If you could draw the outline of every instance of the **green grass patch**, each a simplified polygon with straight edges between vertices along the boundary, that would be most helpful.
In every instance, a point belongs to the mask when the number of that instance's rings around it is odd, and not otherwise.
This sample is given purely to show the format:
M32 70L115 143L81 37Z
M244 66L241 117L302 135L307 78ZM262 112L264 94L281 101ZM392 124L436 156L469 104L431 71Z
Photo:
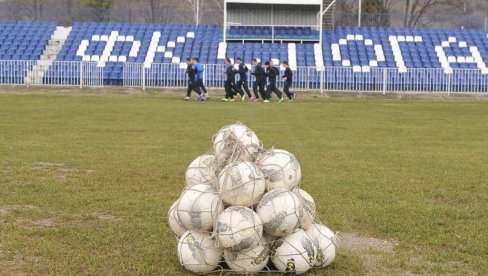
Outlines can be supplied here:
M276 104L221 103L216 101L205 103L183 102L180 96L156 94L97 94L72 92L57 94L52 93L0 94L0 273L55 274L129 274L180 275L186 273L179 265L176 254L176 241L166 224L168 209L184 187L184 173L190 161L212 147L211 137L224 125L239 121L254 129L266 147L283 148L295 154L302 166L302 186L317 200L321 219L333 230L386 240L394 246L394 253L341 249L333 265L324 271L331 275L424 273L443 274L488 274L488 119L488 102L469 100L416 100L301 97L296 104Z

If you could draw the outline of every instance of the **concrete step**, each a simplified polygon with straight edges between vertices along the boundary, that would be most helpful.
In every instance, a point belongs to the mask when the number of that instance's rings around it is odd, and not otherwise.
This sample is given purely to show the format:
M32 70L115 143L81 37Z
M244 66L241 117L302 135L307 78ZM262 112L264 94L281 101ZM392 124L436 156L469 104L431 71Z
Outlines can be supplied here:
M26 75L24 81L28 84L40 84L42 83L45 72L48 71L50 66L52 65L63 46L71 31L71 27L66 28L64 27L57 27L48 43L40 58L32 68Z

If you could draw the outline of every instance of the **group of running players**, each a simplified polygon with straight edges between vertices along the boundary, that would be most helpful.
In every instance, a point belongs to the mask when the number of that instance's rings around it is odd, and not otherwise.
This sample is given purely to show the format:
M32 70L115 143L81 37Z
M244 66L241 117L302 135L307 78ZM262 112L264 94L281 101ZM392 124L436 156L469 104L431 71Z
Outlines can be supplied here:
M271 99L271 94L274 92L278 98L279 104L285 100L282 92L277 88L277 79L280 73L278 68L276 68L272 60L266 61L264 65L256 59L252 59L251 75L254 76L253 89L253 95L251 95L248 85L248 75L249 69L243 62L239 56L236 60L236 67L232 62L230 58L225 58L225 96L221 101L228 102L235 102L236 98L244 103L248 98L250 102L258 102L269 103ZM208 94L203 82L203 78L204 66L198 62L198 58L186 58L187 68L187 73L189 81L187 90L187 94L184 100L189 101L192 90L197 93L196 101L206 101L209 99ZM293 80L293 73L287 61L281 63L285 70L283 76L284 86L283 90L288 99L288 103L296 101L296 95L290 91Z

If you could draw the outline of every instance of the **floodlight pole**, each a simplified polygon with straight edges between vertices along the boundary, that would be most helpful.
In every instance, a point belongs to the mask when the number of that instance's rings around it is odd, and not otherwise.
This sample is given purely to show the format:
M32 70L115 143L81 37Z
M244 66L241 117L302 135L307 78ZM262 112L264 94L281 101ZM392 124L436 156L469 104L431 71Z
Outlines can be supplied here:
M227 35L227 2L228 1L224 0L224 16L223 33L223 42L226 43Z
M361 23L362 7L362 0L359 0L358 15L358 27L361 27Z

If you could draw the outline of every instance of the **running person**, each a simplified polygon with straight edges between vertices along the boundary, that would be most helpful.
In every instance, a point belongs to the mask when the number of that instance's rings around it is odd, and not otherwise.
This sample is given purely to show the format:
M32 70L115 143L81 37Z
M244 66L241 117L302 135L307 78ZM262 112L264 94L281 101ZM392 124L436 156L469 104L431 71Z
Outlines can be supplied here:
M283 66L285 69L284 75L282 77L284 81L284 89L283 89L285 93L289 99L288 102L294 102L296 99L296 94L290 92L290 88L292 85L293 77L293 73L291 69L290 70L288 61L284 61L283 64Z
M236 72L233 65L232 64L231 60L227 57L224 62L226 67L225 66L225 71L224 75L225 79L225 91L226 93L224 98L222 98L222 101L227 102L233 102L235 101L234 96L234 88L233 90L235 79L235 74Z
M238 69L239 79L237 82L237 87L240 92L239 94L242 96L242 101L246 101L246 95L248 96L251 101L252 97L248 87L247 74L249 70L246 65L242 63L242 59L238 56L236 59L236 64L238 64ZM246 94L243 93L245 92Z
M195 86L194 90L198 89L199 90L203 91L201 97L204 101L208 100L208 96L207 91L203 83L204 68L203 65L199 63L199 59L197 57L193 57L192 59L192 63L195 69L196 73L195 82Z
M284 98L281 92L277 87L276 84L279 73L278 69L274 66L274 64L272 60L269 61L265 63L267 65L266 76L268 77L267 98L268 102L271 98L271 93L274 92L277 96L279 100L279 104L280 103L284 100Z
M253 92L255 96L255 101L259 101L259 96L260 94L264 102L269 102L267 99L265 92L266 79L265 70L262 65L260 61L259 63L254 57L252 60L252 65L254 66L251 74L255 77L255 80L253 84ZM259 90L259 95L258 92Z
M188 84L186 96L184 99L185 101L189 101L190 99L191 93L193 89L195 81L195 77L196 73L190 58L187 58L186 61L187 66L186 73L188 76Z

